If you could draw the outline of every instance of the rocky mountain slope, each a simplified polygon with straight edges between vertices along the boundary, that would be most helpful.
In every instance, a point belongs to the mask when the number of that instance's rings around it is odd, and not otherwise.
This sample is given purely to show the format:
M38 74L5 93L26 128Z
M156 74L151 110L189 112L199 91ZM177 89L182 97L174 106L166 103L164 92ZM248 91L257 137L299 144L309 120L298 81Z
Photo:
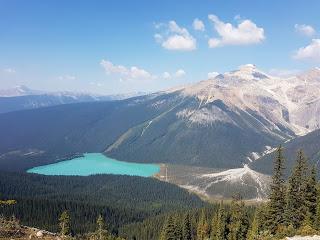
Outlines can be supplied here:
M107 148L106 154L122 159L137 159L151 161L171 162L175 163L180 162L190 164L221 168L229 168L240 167L255 160L271 151L274 146L294 138L297 136L306 134L318 128L320 119L319 109L320 97L320 70L316 68L298 76L283 79L270 76L260 71L254 65L244 65L238 70L219 75L213 79L206 80L186 87L177 88L161 93L164 95L173 94L180 102L166 112L162 112L158 116L128 130L113 144ZM157 106L162 106L168 104L170 98L157 102ZM156 152L156 157L152 156Z
M306 135L298 137L282 144L284 151L284 155L286 158L285 167L286 165L286 173L290 175L290 167L294 165L296 160L296 155L299 150L302 149L307 157L309 162L315 164L319 169L320 153L320 130L316 130ZM272 174L272 163L274 156L273 152L268 152L270 153L266 154L250 164L250 167L257 171L262 172L268 174Z
M146 162L167 162L227 169L238 168L255 160L277 145L318 128L320 95L320 72L317 68L295 77L282 79L270 76L260 71L254 65L244 65L238 70L219 75L214 78L191 85L149 95L112 103L85 103L4 114L0 114L0 129L7 136L0 148L0 152L6 156L13 151L24 152L34 148L39 152L50 152L57 156L61 156L72 153L91 152L104 152L108 155L120 160Z
M234 175L249 176L243 178L255 188L259 183L253 170L269 173L272 165L271 156L273 149L280 144L297 142L297 146L303 146L302 142L307 141L305 149L308 156L316 156L320 148L314 142L319 140L319 136L313 132L319 128L320 116L320 69L316 68L293 77L283 78L271 76L259 70L252 64L242 66L237 70L221 74L211 79L153 94L114 102L103 102L82 103L9 113L0 114L0 131L5 137L0 147L0 166L8 170L24 170L29 167L53 162L71 155L86 152L103 152L110 157L127 161L165 163L219 169L224 172L210 177L196 185L226 182L224 176ZM314 147L310 148L307 140L310 136L316 136L311 138ZM312 157L311 161L317 161L317 157ZM293 161L287 163L292 165Z

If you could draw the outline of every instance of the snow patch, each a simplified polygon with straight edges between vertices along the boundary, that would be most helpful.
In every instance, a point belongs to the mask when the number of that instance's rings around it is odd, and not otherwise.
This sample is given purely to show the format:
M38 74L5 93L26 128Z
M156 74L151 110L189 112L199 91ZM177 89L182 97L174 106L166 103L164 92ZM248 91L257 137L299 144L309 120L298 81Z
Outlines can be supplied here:
M219 108L215 106L211 106L213 107L205 107L198 109L185 109L176 113L176 116L179 118L185 119L191 122L191 123L195 123L201 125L207 125L211 124L215 122L221 122L228 123L236 125L234 121L223 111Z

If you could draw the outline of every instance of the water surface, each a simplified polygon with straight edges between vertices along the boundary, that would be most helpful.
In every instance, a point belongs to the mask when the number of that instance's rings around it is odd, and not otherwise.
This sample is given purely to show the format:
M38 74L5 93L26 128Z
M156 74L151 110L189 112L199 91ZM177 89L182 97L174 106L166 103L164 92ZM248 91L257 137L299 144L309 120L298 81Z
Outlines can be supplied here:
M74 175L83 176L87 176L95 174L112 174L129 175L147 177L154 175L160 171L160 166L155 164L147 164L127 162L115 160L108 157L100 153L88 153L81 157L77 157L73 159L47 165L31 168L26 172L47 175L65 175L70 176Z

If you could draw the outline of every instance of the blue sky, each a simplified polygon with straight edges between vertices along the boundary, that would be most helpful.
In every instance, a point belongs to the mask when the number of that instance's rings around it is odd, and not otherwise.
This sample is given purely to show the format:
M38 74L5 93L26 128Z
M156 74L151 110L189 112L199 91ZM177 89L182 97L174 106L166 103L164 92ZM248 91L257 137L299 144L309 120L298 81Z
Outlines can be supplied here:
M108 94L138 91L153 91L208 78L208 73L231 71L244 64L252 63L262 70L276 74L290 74L320 65L320 24L319 20L320 2L316 0L304 1L293 0L273 1L232 0L228 1L218 0L192 0L184 1L164 0L158 1L146 0L84 1L0 0L0 88L7 88L17 85L26 85L32 88L55 91L60 90L85 91Z

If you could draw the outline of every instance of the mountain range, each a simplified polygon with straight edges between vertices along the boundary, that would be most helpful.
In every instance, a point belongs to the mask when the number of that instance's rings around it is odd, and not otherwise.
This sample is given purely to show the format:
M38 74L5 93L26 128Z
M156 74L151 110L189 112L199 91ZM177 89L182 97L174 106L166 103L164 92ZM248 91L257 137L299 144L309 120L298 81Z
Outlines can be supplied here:
M13 88L0 90L0 113L30 109L53 106L57 105L66 104L85 102L94 102L105 101L120 100L136 96L144 95L146 93L138 92L134 92L125 94L107 95L101 95L88 93L70 92L66 91L62 92L52 92L36 90L31 89L25 86L17 86Z
M234 71L228 72L204 81L151 94L131 98L119 101L78 103L61 105L24 111L18 111L0 114L0 132L5 136L0 147L0 168L12 171L22 171L30 167L54 162L72 155L88 152L102 152L109 156L119 160L154 163L163 163L174 166L180 165L213 169L213 173L202 178L179 183L185 187L200 187L205 182L210 188L205 187L200 190L214 188L218 192L227 184L237 184L245 178L246 184L253 186L249 199L264 195L255 189L261 188L261 179L266 179L263 173L270 174L272 167L273 150L282 143L290 152L287 163L289 169L294 162L293 152L302 146L314 164L319 160L320 88L320 68L315 68L295 76L284 78L272 76L261 71L251 64L247 64ZM233 178L229 181L227 176L239 176ZM261 174L262 178L257 178Z

